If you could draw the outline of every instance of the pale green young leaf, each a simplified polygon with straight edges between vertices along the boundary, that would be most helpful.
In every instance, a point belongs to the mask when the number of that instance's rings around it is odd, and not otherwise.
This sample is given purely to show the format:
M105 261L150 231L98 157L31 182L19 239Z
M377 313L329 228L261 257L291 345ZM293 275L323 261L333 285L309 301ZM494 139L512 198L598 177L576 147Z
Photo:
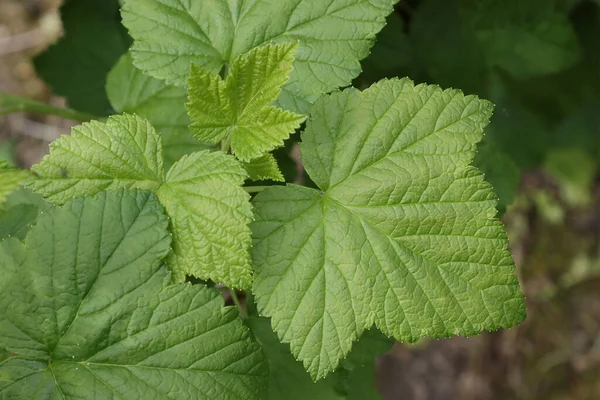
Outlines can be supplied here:
M172 220L174 239L173 249L176 268L174 274L174 281L183 281L186 274L219 282L225 282L229 287L244 288L249 286L252 279L248 251L251 241L251 235L248 225L252 220L252 212L248 194L241 187L247 175L244 169L236 159L221 152L202 151L185 156L173 166L167 175L166 181L157 193Z
M271 105L279 95L283 84L287 81L298 45L291 43L276 45L267 45L254 49L234 60L229 73L224 81L217 75L200 68L192 67L189 83L189 95L188 112L193 122L190 128L198 140L210 143L216 143L225 140L231 143L231 151L240 159L247 162L283 145L283 141L298 128L305 118L304 116L280 109Z
M92 122L74 128L71 136L64 136L52 144L50 153L37 165L32 168L39 178L28 185L54 203L63 203L74 197L95 194L105 189L132 188L146 189L157 192L172 219L174 256L169 259L169 264L174 272L174 277L181 281L189 274L201 279L210 279L237 288L247 288L251 283L248 248L251 242L248 225L252 216L247 194L241 186L246 176L245 171L234 157L220 152L214 154L204 150L187 156L175 163L166 176L163 166L161 137L146 120L134 115L111 116L106 123ZM193 246L188 243L201 234L204 240L195 240Z
M146 73L160 79L182 86L186 85L190 66L194 64L216 74L239 56L266 43L299 42L299 49L290 81L285 85L277 103L283 108L307 114L312 103L322 94L342 86L346 86L361 72L359 61L367 56L376 34L385 25L385 17L392 12L395 0L215 0L208 2L182 2L178 0L127 0L122 11L123 21L134 39L132 50L135 64Z
M278 166L277 161L271 152L261 157L242 164L248 174L249 179L254 181L265 180L271 180L281 182L285 182L285 179Z
M208 147L194 139L188 128L190 121L185 108L187 93L185 89L167 84L163 81L145 75L138 69L133 66L130 53L126 53L113 68L109 74L107 80L106 91L112 107L119 113L125 113L136 114L148 120L163 136L163 149L165 166L167 170L185 154L205 149Z
M7 197L7 196L30 178L30 173L27 171L19 169L13 166L7 162L0 159L0 210Z
M513 326L524 319L525 309L502 224L496 219L496 196L479 171L469 165L492 112L492 104L472 96L465 96L458 90L441 90L438 86L415 85L408 79L383 81L362 92L352 89L326 96L313 107L311 119L303 136L303 161L309 175L321 190L293 186L268 188L254 198L256 221L253 225L255 276L254 290L260 312L272 318L273 328L315 379L324 378L349 352L353 341L374 324L384 333L402 341L415 341L424 336L441 337L476 334L485 329L491 330Z
M23 243L15 239L0 243L0 268L3 278L0 284L0 346L18 355L0 363L0 398L76 399L85 398L169 399L173 398L192 399L257 399L265 382L263 357L259 347L250 340L248 331L232 308L224 308L222 298L217 291L198 285L171 285L169 273L160 260L170 251L170 236L167 228L168 220L155 196L147 192L122 190L118 192L103 192L94 198L76 199L41 216Z

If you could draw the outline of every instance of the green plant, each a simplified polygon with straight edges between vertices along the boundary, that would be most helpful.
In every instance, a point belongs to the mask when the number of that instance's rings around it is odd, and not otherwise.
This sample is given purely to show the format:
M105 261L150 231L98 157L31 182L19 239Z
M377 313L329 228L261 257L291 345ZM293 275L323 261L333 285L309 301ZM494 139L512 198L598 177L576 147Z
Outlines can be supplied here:
M0 249L0 267L5 278L0 285L0 347L11 353L0 365L0 393L7 398L280 398L306 392L313 398L375 396L367 365L391 344L387 336L411 343L425 336L440 338L514 326L525 318L525 310L503 228L496 216L497 197L479 170L470 165L492 114L492 103L458 91L396 78L382 80L361 91L345 87L361 72L359 61L365 57L396 0L222 1L126 0L121 13L134 43L108 74L105 97L119 114L84 123L51 144L50 152L29 174L1 164L0 178L12 192L16 179L54 205L50 206L23 189L8 196L1 218L20 214ZM253 184L249 181L286 181L279 166L294 161L276 150L307 121L300 140L305 173L283 184ZM241 313L224 306L211 282L225 285ZM70 106L103 115L107 109L100 100L76 106L77 95ZM235 290L247 292L247 305L242 305ZM18 205L28 205L28 213L14 211Z

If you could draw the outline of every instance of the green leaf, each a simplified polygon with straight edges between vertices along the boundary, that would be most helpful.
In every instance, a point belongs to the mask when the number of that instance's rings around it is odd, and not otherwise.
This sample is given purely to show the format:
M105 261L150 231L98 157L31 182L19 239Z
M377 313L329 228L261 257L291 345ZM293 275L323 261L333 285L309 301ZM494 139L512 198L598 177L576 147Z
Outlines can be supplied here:
M563 7L558 1L532 0L525 2L518 0L507 0L501 3L494 0L462 0L461 7L465 23L471 26L491 66L497 66L506 70L515 76L526 77L546 75L558 72L573 66L581 57L581 51L575 31Z
M321 190L292 185L267 189L254 197L255 222L252 226L254 241L252 257L256 267L254 289L259 311L272 319L273 328L315 379L324 378L351 351L353 341L374 324L384 333L402 341L412 342L426 336L470 335L515 325L525 318L525 308L502 225L495 217L496 196L479 171L469 165L492 112L492 104L472 96L465 96L458 90L441 90L438 86L415 85L408 79L381 82L362 92L352 89L324 97L313 107L311 119L303 136L303 159L307 172Z
M569 15L577 32L584 55L583 60L573 67L558 74L532 79L526 82L517 79L511 80L505 79L505 83L509 86L513 100L517 97L521 99L523 104L538 114L538 118L544 118L554 124L569 115L580 110L591 102L600 102L600 53L600 4L589 2L583 2ZM546 132L552 129L546 126Z
M291 400L321 400L346 399L351 398L355 388L371 388L374 394L374 357L390 349L390 341L381 338L381 334L371 331L367 331L364 336L355 346L343 368L326 378L317 382L313 382L310 376L304 369L302 365L294 359L287 345L280 343L276 335L272 330L268 319L251 316L246 321L257 340L261 345L269 366L269 379L265 399L272 400L286 399ZM378 397L368 396L370 397L353 397L359 399L373 399ZM370 369L371 373L362 374Z
M190 128L198 140L210 143L217 143L225 140L231 143L231 150L240 159L247 162L283 145L283 141L298 128L305 118L304 116L280 109L271 105L279 95L283 84L287 81L298 45L292 43L276 45L267 45L254 49L234 60L225 82L219 76L200 68L192 67L189 83L189 102L186 107L193 122Z
M42 216L23 243L15 239L0 243L0 268L4 277L0 285L0 346L19 355L0 363L0 396L4 398L54 399L99 398L155 399L182 398L240 398L257 399L264 384L263 357L258 346L252 342L235 309L223 307L223 299L217 291L196 284L170 285L170 275L161 260L169 252L170 236L167 230L168 220L155 196L149 193L121 191L100 193L96 198L76 199Z
M0 208L0 240L10 237L15 237L19 239L24 239L30 229L35 223L39 214L48 211L51 205L45 201L41 196L35 194L29 190L22 187L10 194L7 198L3 208Z
M586 104L566 117L556 128L555 137L553 146L559 148L577 148L583 150L597 162L600 162L600 141L597 139L600 138L600 100Z
M208 146L195 139L189 129L183 130L177 130L179 129L171 131L168 135L163 134L162 142L165 170L169 170L174 164L184 156L195 152L212 148L214 146Z
M362 63L363 70L358 81L372 83L384 78L390 78L396 76L406 76L405 72L411 67L414 59L413 50L408 37L404 32L404 22L398 13L392 13L387 17L386 25L377 36L377 39L372 49L370 54Z
M0 210L8 195L15 190L28 179L30 175L28 171L18 169L7 162L3 160L0 160Z
M35 59L36 71L53 89L58 94L67 98L69 106L75 109L98 115L107 115L113 112L105 92L105 84L107 75L120 56L126 52L131 41L120 21L118 0L67 1L60 9L65 35L61 40Z
M268 318L249 317L246 321L262 348L269 366L269 379L264 400L278 400L282 399L293 400L325 400L344 399L344 396L335 390L335 378L329 378L315 383L304 369L301 363L297 362L291 354L288 346L279 342L277 335L272 331Z
M32 225L33 225L39 213L39 209L33 205L25 204L19 204L0 211L0 240L10 237L16 237L23 240Z
M557 185L562 199L567 205L581 207L585 207L589 205L593 202L593 192L595 180L598 170L598 163L581 149L567 148L557 148L548 152L543 167L546 173L554 179Z
M496 106L497 111L494 118L487 131L486 140L499 151L509 156L512 161L521 169L531 169L539 166L550 143L549 130L540 116L524 107L514 95L507 91L506 87L496 80L491 86L490 95Z
M514 76L527 77L545 75L559 72L572 66L579 61L581 54L576 34L568 18L564 15L556 14L548 18L525 26L517 26L511 25L482 30L477 32L477 37L486 53L491 65L498 66L506 70Z
M125 113L136 114L148 120L163 136L163 150L165 158L165 166L167 170L184 155L207 148L207 146L194 139L187 126L191 124L185 108L188 93L185 89L169 85L161 81L145 75L132 64L131 54L127 53L121 57L108 76L106 89L108 97L113 108L119 113Z
M510 156L498 149L498 146L491 140L485 139L478 147L476 156L473 162L475 166L483 172L487 181L491 184L498 196L498 202L497 207L500 212L504 213L507 206L511 204L516 197L517 191L521 176L521 171L513 161Z
M382 397L377 390L375 383L375 378L376 372L374 363L360 367L348 372L344 381L343 391L347 394L347 400L382 400Z
M254 181L267 180L271 180L281 182L285 182L285 179L278 166L277 161L271 152L259 158L246 163L242 163L250 179Z
M50 154L44 157L40 163L30 168L40 178L29 185L32 190L39 193L52 202L61 204L77 196L92 195L106 189L135 188L150 190L157 190L162 184L164 175L163 160L161 148L161 138L147 121L136 116L124 115L110 117L106 123L93 121L74 127L71 136L64 135L50 144Z
M24 187L20 187L8 196L4 205L7 209L14 206L24 204L33 206L43 212L48 211L51 206L51 204L45 201L42 196L33 192L29 189Z
M248 194L241 187L247 175L244 169L234 158L223 153L204 151L185 156L173 166L167 175L166 180L157 193L172 220L174 239L174 281L183 282L186 274L223 283L233 288L248 288L252 280L248 249L251 243L251 235L248 225L252 220L252 212Z
M50 154L32 169L40 178L30 184L30 188L56 203L63 203L72 198L84 195L92 195L106 189L135 188L151 190L156 192L172 220L174 255L168 259L175 279L182 282L188 274L201 279L224 283L230 287L247 288L251 282L248 248L251 242L249 224L252 217L248 194L241 187L247 174L235 158L220 152L211 153L203 151L186 156L174 164L166 176L163 166L161 137L147 121L135 115L122 115L109 118L106 124L94 121L74 128L71 136L64 136L52 143Z
M411 22L409 35L416 60L427 75L428 79L445 87L458 87L468 92L483 93L489 68L484 53L469 25L460 11L461 0L428 0L421 3L415 11Z
M127 0L123 9L123 22L135 40L132 49L135 64L147 74L181 86L186 86L190 65L194 64L216 74L239 56L266 43L299 42L299 50L294 65L294 70L277 103L283 108L307 114L312 103L322 94L342 86L346 86L361 72L359 61L366 57L376 34L384 26L385 18L392 10L393 5L398 0L334 0L327 2L319 0L231 0L214 0L209 3L183 2L176 0Z

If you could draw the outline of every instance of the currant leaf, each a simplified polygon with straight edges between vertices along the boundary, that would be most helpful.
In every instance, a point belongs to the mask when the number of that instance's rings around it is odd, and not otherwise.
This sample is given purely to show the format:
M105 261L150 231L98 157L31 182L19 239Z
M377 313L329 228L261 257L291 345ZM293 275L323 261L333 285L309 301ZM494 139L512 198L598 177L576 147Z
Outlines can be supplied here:
M320 190L291 185L266 189L253 199L256 221L252 226L254 241L252 256L255 266L254 290L259 311L272 319L273 328L316 380L335 369L364 331L375 324L383 333L410 343L426 336L470 335L515 325L525 318L525 309L502 224L496 218L496 196L479 171L469 165L492 112L492 103L459 92L426 85L415 86L409 79L381 81L363 92L353 89L323 97L314 107L301 144L305 168Z
M168 259L176 281L183 281L186 275L222 283L234 288L247 288L252 284L248 250L251 240L248 224L252 217L248 194L241 187L247 175L244 169L234 157L221 152L210 153L206 150L190 154L175 163L166 175L164 170L161 137L147 120L137 116L125 114L110 117L105 124L95 121L73 128L72 136L63 136L51 144L50 154L32 169L39 178L29 184L30 188L46 197L49 201L61 204L75 197L95 194L106 189L133 188L150 190L157 193L172 219L174 255ZM194 238L194 245L188 242Z

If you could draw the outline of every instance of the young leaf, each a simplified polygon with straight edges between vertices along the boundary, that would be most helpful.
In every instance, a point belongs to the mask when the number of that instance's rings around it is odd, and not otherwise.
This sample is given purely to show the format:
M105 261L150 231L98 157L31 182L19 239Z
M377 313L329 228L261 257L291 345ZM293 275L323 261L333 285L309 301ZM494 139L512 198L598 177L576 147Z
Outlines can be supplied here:
M414 85L409 79L381 81L363 92L352 89L324 97L313 107L311 119L303 136L303 159L307 171L321 191L293 185L269 188L255 197L254 245L252 255L256 267L254 289L258 306L263 314L272 318L273 328L315 379L324 378L349 352L353 341L374 324L384 333L403 341L415 341L424 336L439 337L477 334L483 330L514 326L525 318L525 309L502 225L495 217L495 195L478 170L469 165L493 110L490 103L454 90L442 91L438 86Z
M298 45L292 43L276 45L268 45L256 48L233 61L230 72L224 82L218 75L193 66L190 74L188 111L193 123L190 128L198 140L210 143L217 143L224 140L231 142L231 151L240 159L247 162L283 145L283 141L298 128L306 117L271 106L279 95L283 84L287 81Z
M30 173L27 171L21 170L13 166L4 160L0 160L0 208L1 208L6 199L8 195L16 189L22 184L30 177Z
M201 278L226 283L229 287L248 288L252 280L248 249L251 242L251 235L248 225L252 220L252 212L248 194L241 187L247 175L243 167L232 157L219 152L202 151L185 156L170 169L165 182L157 193L172 220L174 239L174 279L179 282L184 280L186 274Z
M135 40L132 49L135 65L151 76L182 86L186 85L190 65L195 64L213 73L217 73L239 56L266 43L299 42L298 56L294 63L294 70L277 103L283 108L307 114L311 104L322 94L341 86L347 86L360 72L359 60L366 57L376 34L385 25L385 17L390 13L396 0L334 0L326 2L319 0L232 0L213 0L209 6L200 2L181 2L177 0L127 0L123 8L123 22Z
M107 75L120 56L126 52L131 43L131 39L122 25L119 16L119 5L117 0L87 0L85 1L67 1L60 9L65 35L61 40L35 59L36 70L40 75L53 89L56 93L66 97L71 108L99 115L109 115L112 111L104 89Z
M106 90L108 97L113 108L119 113L125 113L136 114L148 120L163 136L163 150L165 161L165 169L168 169L185 154L205 149L208 147L194 139L188 128L190 121L185 108L187 93L185 89L169 85L164 82L145 75L138 69L133 66L131 56L128 52L121 57L108 76Z
M102 192L96 198L76 199L42 216L23 243L15 239L0 243L0 268L3 278L0 284L0 346L18 355L0 363L0 396L4 398L148 398L240 398L257 399L265 382L263 357L259 347L252 343L235 310L223 307L223 299L217 291L198 285L170 285L170 277L161 260L169 251L170 237L167 229L168 221L154 194L137 191Z
M285 182L285 179L278 166L277 161L271 152L259 158L252 160L247 163L243 163L243 165L248 174L249 178L254 181L265 180L271 180L281 182Z
M248 194L241 187L246 177L244 169L232 156L219 152L211 153L203 151L188 155L173 165L166 177L163 166L161 137L147 121L137 116L129 115L111 116L106 123L90 122L74 128L71 136L64 136L51 144L51 153L32 169L40 178L30 184L30 188L56 203L63 203L74 197L94 194L106 189L137 188L155 191L172 219L174 256L168 259L175 279L180 282L189 274L201 279L209 279L237 288L247 288L251 281L248 250L251 240L248 225L252 217ZM205 240L195 240L190 244L191 239L200 237Z

